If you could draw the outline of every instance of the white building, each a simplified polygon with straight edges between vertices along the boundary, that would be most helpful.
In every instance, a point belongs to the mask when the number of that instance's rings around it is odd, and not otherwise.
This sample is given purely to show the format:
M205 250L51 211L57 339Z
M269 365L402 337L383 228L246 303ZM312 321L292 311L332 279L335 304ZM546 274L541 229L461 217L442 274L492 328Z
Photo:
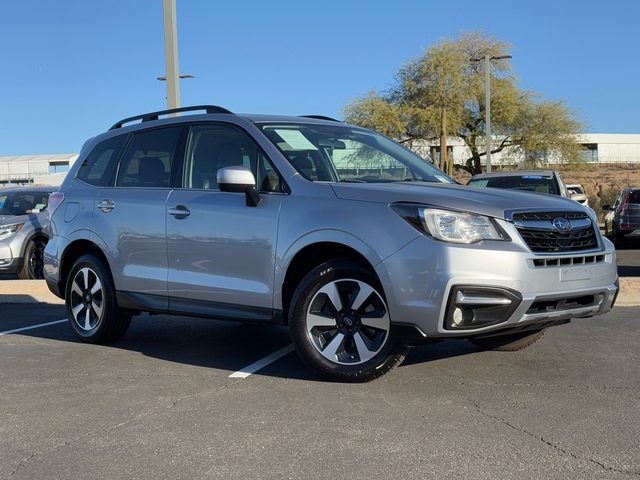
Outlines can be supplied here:
M640 134L584 134L579 137L584 149L584 159L590 163L640 163ZM471 152L460 138L448 138L448 157L453 159L454 164L464 164L471 156ZM505 165L516 166L524 160L521 155L514 158L514 154L504 151L491 154L492 166L499 166ZM414 150L424 156L430 153L432 157L439 156L439 142L434 142L421 148L414 145ZM556 159L548 158L545 163L557 163ZM484 165L485 158L484 154L480 162Z
M63 179L70 167L78 157L78 154L62 154L60 155L43 155L21 156L12 156L0 157L0 185L17 184L36 184L59 185Z

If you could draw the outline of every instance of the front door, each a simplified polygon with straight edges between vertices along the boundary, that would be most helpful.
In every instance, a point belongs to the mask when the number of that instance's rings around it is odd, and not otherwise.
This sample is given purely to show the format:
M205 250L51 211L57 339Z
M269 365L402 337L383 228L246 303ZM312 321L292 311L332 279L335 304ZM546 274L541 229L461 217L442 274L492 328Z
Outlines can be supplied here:
M272 314L275 265L275 248L277 237L279 212L283 194L278 191L278 182L260 182L271 186L261 190L262 202L256 207L246 206L244 193L221 192L217 187L216 174L218 168L233 165L243 165L251 169L256 178L270 180L264 171L269 170L271 179L277 174L262 152L244 132L231 126L215 124L193 125L189 135L183 171L183 187L173 190L168 199L167 228L170 310L177 313L192 313L225 318L240 318L250 321L269 321Z

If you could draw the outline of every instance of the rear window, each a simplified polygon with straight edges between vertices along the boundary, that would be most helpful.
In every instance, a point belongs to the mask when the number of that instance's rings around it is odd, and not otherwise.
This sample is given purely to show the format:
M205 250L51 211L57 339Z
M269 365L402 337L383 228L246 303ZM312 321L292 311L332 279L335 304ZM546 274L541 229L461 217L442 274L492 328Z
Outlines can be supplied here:
M513 189L517 190L541 193L545 193L558 195L560 194L553 176L549 175L525 175L521 176L506 176L502 177L498 176L489 178L473 179L467 184L471 186Z

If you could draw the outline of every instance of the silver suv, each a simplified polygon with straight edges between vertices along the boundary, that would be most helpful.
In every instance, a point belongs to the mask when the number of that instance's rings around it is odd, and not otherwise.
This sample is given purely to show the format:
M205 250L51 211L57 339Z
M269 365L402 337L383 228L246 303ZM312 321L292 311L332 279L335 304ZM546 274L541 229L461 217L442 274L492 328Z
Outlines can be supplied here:
M65 300L71 329L84 342L99 343L117 340L126 332L133 315L144 312L186 315L288 326L295 351L314 372L330 380L361 382L380 377L402 362L411 345L451 338L466 339L482 349L517 350L535 342L549 326L566 323L572 318L600 315L612 309L619 286L613 245L600 235L594 216L578 203L564 198L458 185L421 157L375 132L322 117L289 117L234 114L220 107L206 106L163 111L126 119L87 142L59 190L50 199L52 237L45 251L45 277L51 291Z
M43 255L45 246L48 240L49 224L49 216L46 210L49 196L58 187L11 187L0 189L0 274L15 274L21 279L43 279Z

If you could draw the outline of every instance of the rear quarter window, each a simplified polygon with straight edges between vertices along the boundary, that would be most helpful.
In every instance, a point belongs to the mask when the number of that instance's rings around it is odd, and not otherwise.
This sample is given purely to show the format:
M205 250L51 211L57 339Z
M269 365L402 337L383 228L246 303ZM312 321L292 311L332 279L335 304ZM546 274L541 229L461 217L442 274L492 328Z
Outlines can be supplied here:
M126 139L126 135L119 135L106 140L96 145L83 161L79 169L76 177L77 179L94 186L112 186L114 182L119 154Z

